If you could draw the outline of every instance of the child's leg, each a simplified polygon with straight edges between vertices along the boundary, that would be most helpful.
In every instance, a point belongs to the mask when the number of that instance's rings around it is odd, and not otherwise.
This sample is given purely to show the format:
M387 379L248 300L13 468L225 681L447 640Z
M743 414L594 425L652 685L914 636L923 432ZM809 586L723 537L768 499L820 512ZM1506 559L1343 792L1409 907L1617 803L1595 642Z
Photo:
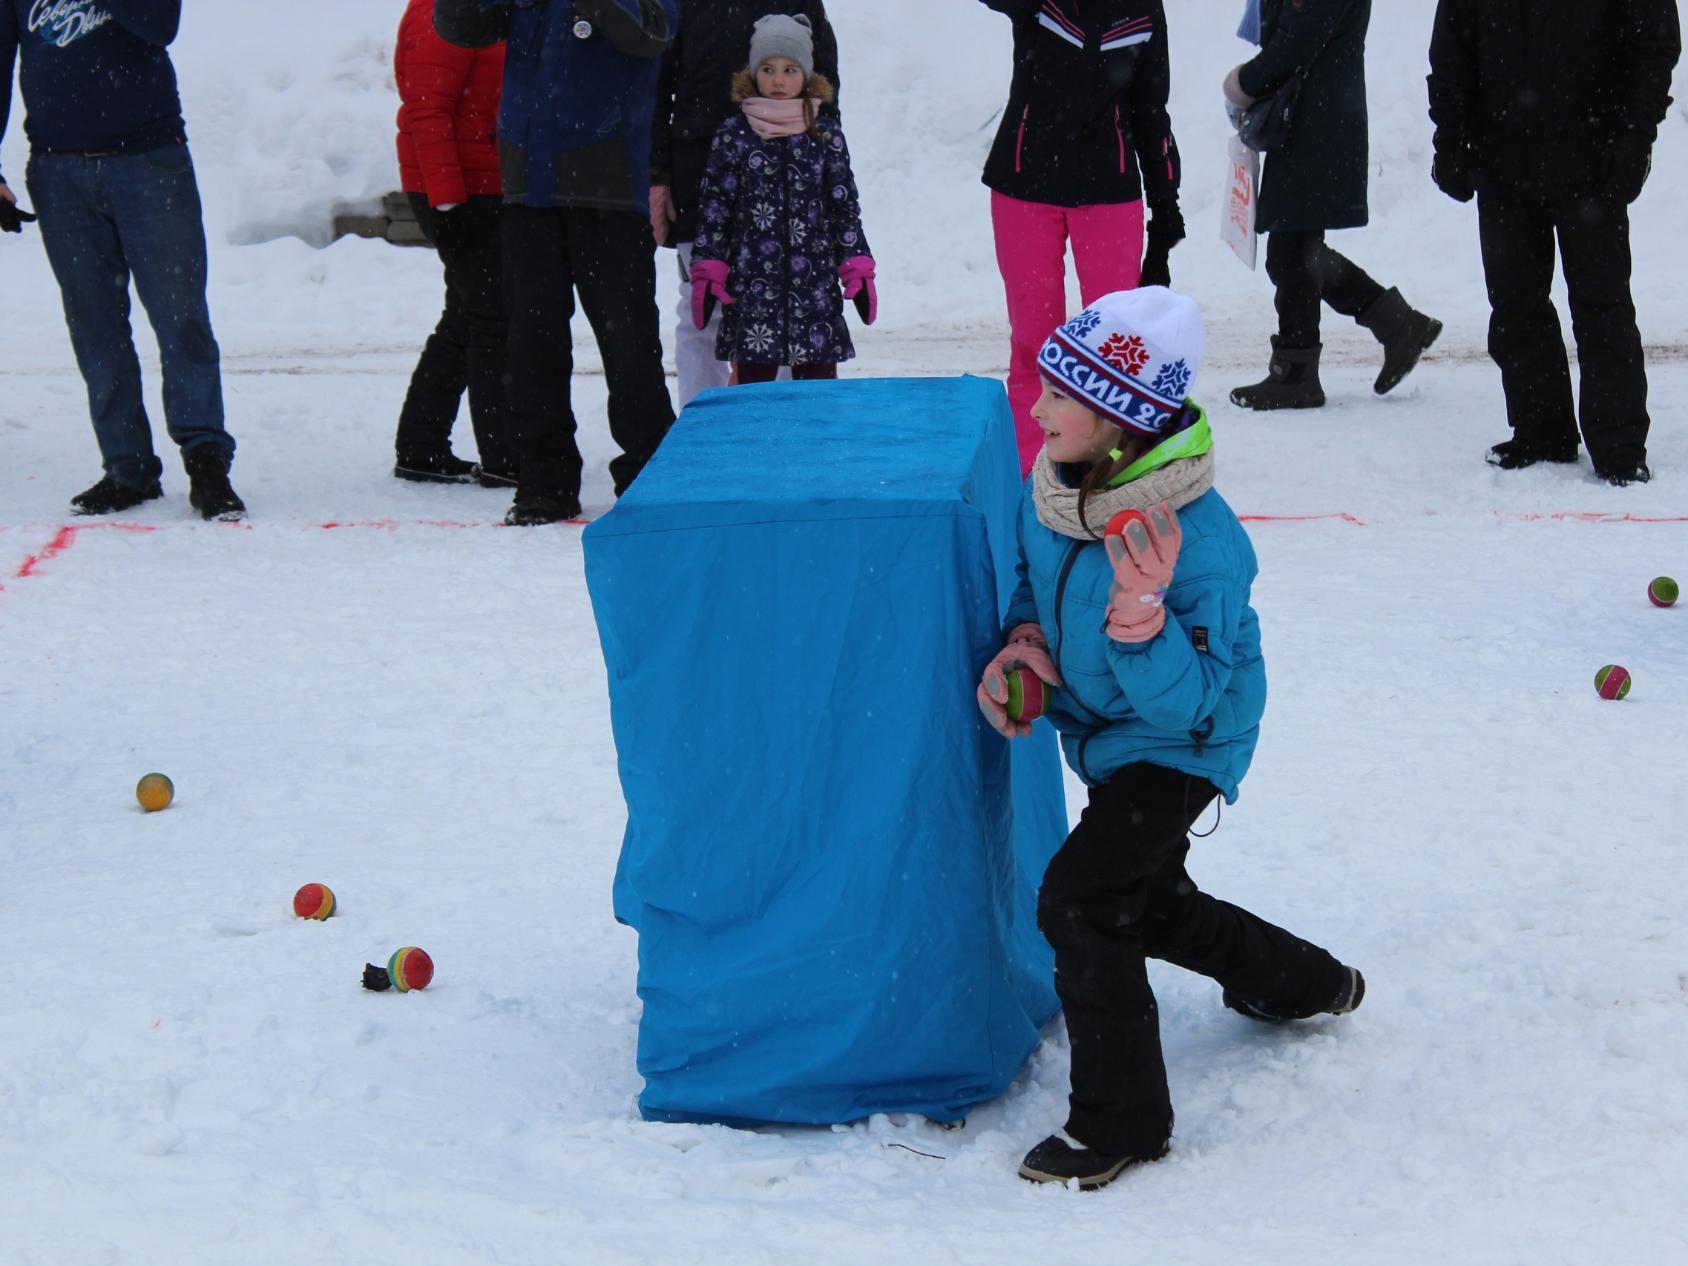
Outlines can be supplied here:
M791 381L812 381L835 380L838 376L836 363L817 363L790 367Z
M1146 952L1140 930L1154 895L1154 879L1168 864L1179 866L1188 843L1185 831L1217 793L1206 781L1156 765L1136 764L1125 767L1104 785L1093 788L1081 819L1050 863L1039 894L1037 922L1055 951L1055 986L1065 1012L1071 1050L1071 1088L1067 1131L1085 1146L1111 1156L1157 1157L1170 1139L1173 1117L1161 1048L1155 1000L1145 970Z
M771 382L775 380L779 366L753 362L738 361L732 363L735 385Z
M1043 433L1029 413L1041 391L1035 359L1042 344L1065 317L1065 260L1068 208L1018 200L993 191L991 198L992 220L998 262L1004 285L1011 342L1011 353L1007 389L1014 418L1022 473L1028 473L1043 442Z
M1147 955L1214 979L1227 990L1279 1019L1306 1018L1326 1011L1348 982L1342 964L1325 950L1249 912L1200 891L1185 872L1182 856L1155 877L1140 934Z
M1071 208L1068 212L1068 225L1083 304L1088 306L1104 295L1139 286L1144 245L1144 216L1142 200L1125 203L1101 204Z

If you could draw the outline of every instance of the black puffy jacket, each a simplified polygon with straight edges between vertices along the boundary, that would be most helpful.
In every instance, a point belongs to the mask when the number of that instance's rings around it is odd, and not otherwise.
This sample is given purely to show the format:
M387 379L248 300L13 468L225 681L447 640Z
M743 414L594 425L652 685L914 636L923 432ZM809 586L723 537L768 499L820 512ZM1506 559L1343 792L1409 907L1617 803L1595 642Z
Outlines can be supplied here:
M1130 202L1145 196L1152 206L1176 203L1181 168L1167 108L1170 74L1165 12L1158 0L982 0L1014 21L1014 57L1009 99L982 177L991 189L1021 200L1068 206Z
M1489 182L1538 193L1584 195L1598 192L1605 176L1607 149L1625 133L1650 146L1671 102L1669 87L1682 44L1676 0L1439 0L1430 50L1429 100L1438 152L1464 156L1480 187Z

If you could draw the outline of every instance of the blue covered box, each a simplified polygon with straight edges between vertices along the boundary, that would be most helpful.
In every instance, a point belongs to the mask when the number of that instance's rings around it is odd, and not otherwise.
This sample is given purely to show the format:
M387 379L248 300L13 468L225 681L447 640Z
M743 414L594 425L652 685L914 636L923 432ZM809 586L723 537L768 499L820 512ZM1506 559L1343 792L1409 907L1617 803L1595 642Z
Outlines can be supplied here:
M984 725L973 698L979 671L1001 645L1001 617L1013 585L1019 479L1009 409L1000 383L963 378L772 384L707 392L688 407L630 493L585 532L586 574L608 672L614 734L628 820L614 891L615 914L639 933L641 1112L651 1120L832 1123L898 1110L949 1121L1007 1088L1055 1011L1050 952L1035 925L1035 890L1067 827L1058 749L1047 725L1011 747Z

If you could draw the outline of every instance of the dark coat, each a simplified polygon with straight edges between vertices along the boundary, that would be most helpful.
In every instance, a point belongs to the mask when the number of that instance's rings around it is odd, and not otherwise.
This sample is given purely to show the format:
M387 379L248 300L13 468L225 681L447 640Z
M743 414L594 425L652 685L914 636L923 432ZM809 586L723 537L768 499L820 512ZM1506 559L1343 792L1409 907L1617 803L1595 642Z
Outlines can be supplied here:
M1443 0L1437 9L1430 53L1429 97L1438 154L1462 150L1478 188L1490 182L1535 193L1580 196L1600 192L1611 142L1627 134L1650 146L1670 103L1671 76L1682 47L1676 0Z
M1014 56L1009 98L982 178L992 190L1021 200L1064 206L1129 203L1145 196L1151 205L1176 205L1181 166L1167 108L1170 75L1165 13L1158 0L983 0L1014 20Z
M1299 102L1298 116L1285 146L1266 155L1257 213L1257 232L1310 231L1358 227L1368 223L1367 185L1369 136L1365 74L1365 42L1372 0L1262 0L1262 49L1239 69L1241 90L1256 100L1270 95L1311 64Z
M735 73L746 68L755 20L773 14L807 16L814 33L814 70L839 90L837 42L821 0L681 0L680 32L666 54L658 83L651 146L652 184L669 186L677 214L666 244L689 242L696 236L698 195L711 143L721 124L737 109L730 96Z
M434 23L440 37L460 47L485 47L508 40L498 127L501 179L505 201L537 207L564 207L648 213L649 135L655 82L678 20L677 0L549 0L544 4L497 0L435 0Z
M853 357L854 349L845 324L838 266L848 258L871 254L862 229L859 203L845 138L830 116L823 114L816 130L792 137L760 138L740 113L721 125L712 144L700 194L700 220L693 250L693 260L725 260L731 271L726 288L736 301L725 306L716 355L723 360L788 365L836 363Z

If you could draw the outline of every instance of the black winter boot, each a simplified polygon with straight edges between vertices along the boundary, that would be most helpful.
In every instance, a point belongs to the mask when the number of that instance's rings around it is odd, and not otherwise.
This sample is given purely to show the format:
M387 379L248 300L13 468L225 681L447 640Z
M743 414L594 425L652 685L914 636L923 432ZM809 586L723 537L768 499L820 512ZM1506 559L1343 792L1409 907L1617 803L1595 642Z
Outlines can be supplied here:
M102 515L127 510L150 500L159 498L162 494L160 485L155 482L143 487L135 487L120 483L109 476L104 476L94 485L73 497L71 503L73 513L80 515Z
M1488 464L1503 470L1519 470L1542 462L1565 464L1574 463L1577 459L1577 443L1574 439L1564 444L1542 444L1532 442L1516 437L1499 443L1488 449L1485 459Z
M190 482L189 502L207 521L235 522L245 518L246 509L242 501L232 488L228 476L228 460L221 446L215 443L202 443L184 451L183 460Z
M1043 1183L1064 1183L1076 1180L1079 1190L1094 1190L1107 1184L1131 1165L1161 1159L1168 1150L1164 1146L1154 1155L1112 1155L1088 1149L1063 1131L1045 1139L1027 1153L1019 1168L1019 1175L1029 1181Z
M448 450L428 454L402 453L398 455L393 473L397 478L415 482L448 483L466 483L471 481L477 468L471 463L457 457Z
M532 494L523 494L519 490L504 520L506 526L539 526L568 521L580 517L582 509L577 497L563 495L551 496Z
M1273 350L1266 379L1258 383L1233 389L1230 395L1231 402L1240 407L1258 410L1315 408L1323 406L1326 400L1317 374L1322 347L1298 349L1282 347L1275 335L1272 340Z
M1344 1015L1356 1010L1362 1003L1365 993L1364 976L1355 968L1344 965L1342 986L1330 1004L1314 1014ZM1274 1013L1269 1007L1243 999L1229 990L1222 993L1222 1005L1249 1018L1268 1023L1281 1024L1303 1016L1285 1016Z
M1432 345L1442 331L1442 323L1410 307L1396 288L1390 288L1370 304L1357 318L1358 324L1372 332L1384 349L1384 364L1374 384L1374 392L1381 395L1396 387L1416 365L1422 353Z

